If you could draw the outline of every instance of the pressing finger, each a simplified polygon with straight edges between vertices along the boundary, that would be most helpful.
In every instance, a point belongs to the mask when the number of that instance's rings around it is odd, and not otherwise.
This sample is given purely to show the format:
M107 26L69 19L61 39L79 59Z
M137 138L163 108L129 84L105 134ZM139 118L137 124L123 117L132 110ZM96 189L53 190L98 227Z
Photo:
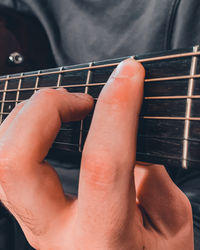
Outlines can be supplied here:
M134 187L133 168L135 163L136 151L136 143L138 122L138 118L143 97L144 70L142 66L131 58L119 64L119 65L109 79L102 91L98 99L88 136L84 147L82 159L79 188L79 201L81 214L87 214L92 214L98 218L98 214L104 215L112 220L113 212L115 215L120 214L128 217L127 208L133 209L135 205L135 201L133 198L135 190ZM88 217L83 215L83 219ZM112 207L115 211L110 209Z
M37 161L43 161L59 130L62 122L73 121L83 119L85 115L89 112L93 105L93 100L89 95L81 94L72 94L63 89L59 90L45 89L46 90L39 91L31 97L29 101L23 106L4 134L2 141L5 147L10 146L17 155L18 157L26 155L26 159L33 159ZM13 145L6 145L10 143L11 141Z

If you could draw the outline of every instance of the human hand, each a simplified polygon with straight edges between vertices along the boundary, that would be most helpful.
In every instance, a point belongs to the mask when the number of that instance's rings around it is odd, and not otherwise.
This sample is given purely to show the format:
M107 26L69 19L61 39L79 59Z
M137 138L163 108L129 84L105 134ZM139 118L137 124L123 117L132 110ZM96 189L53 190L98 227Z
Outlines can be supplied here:
M163 166L140 163L135 162L138 119L143 93L144 68L139 64L130 58L119 65L100 94L95 110L91 126L84 148L82 157L78 198L74 199L65 196L57 174L53 169L44 159L60 128L62 122L77 120L83 119L93 106L93 102L90 96L82 94L71 94L62 89L56 90L45 90L39 91L28 100L15 108L0 127L0 199L18 221L23 230L28 241L34 248L42 250L59 249L82 250L138 250L142 249L157 250L193 250L193 228L191 207L187 198L171 180Z

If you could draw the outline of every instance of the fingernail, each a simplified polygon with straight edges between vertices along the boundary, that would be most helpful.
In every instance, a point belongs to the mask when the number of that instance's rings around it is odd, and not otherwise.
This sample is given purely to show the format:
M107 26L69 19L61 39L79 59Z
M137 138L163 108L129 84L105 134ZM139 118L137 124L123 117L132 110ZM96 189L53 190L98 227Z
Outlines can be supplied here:
M124 77L128 77L132 78L134 76L140 71L139 67L142 67L138 62L133 59L129 58L119 63L119 64L113 72L110 77L113 78Z

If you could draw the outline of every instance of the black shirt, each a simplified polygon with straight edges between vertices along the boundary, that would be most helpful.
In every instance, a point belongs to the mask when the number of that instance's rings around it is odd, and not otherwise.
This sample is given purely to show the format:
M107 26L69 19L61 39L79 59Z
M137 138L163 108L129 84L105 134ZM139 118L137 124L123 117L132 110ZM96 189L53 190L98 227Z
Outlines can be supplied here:
M20 12L30 13L38 18L47 33L57 64L61 66L68 64L75 64L137 54L142 54L147 52L164 50L168 49L193 46L200 43L200 21L199 17L200 9L200 4L198 0L125 0L84 0L80 1L64 0L39 0L35 1L29 0L1 0L0 4L9 7L14 8Z

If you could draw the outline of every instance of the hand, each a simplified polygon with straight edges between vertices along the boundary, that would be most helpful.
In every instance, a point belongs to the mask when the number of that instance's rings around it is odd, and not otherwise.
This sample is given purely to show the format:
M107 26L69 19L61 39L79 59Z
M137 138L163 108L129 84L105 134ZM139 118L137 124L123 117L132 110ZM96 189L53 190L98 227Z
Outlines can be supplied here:
M100 94L95 110L91 126L84 148L82 157L78 199L73 199L65 196L57 174L49 164L44 159L61 126L61 122L73 121L83 119L93 106L92 98L84 94L71 94L63 89L55 90L50 89L39 91L27 101L18 105L11 113L1 126L0 131L0 196L1 200L19 222L29 242L34 248L42 250L58 249L83 250L146 250L193 250L193 228L191 207L187 198L171 180L163 166L139 163L135 163L138 117L143 95L144 68L139 64L130 58L119 65L110 78Z

